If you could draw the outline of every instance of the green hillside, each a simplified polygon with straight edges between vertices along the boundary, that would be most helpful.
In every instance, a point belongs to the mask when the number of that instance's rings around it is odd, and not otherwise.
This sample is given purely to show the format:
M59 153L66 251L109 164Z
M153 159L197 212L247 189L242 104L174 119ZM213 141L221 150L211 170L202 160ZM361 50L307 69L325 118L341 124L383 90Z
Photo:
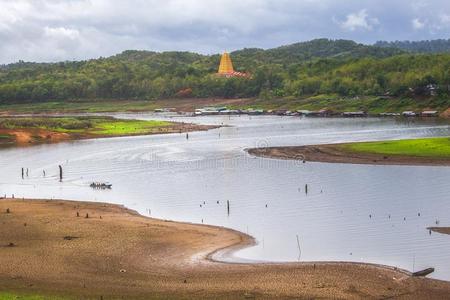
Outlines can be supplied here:
M450 90L450 54L410 54L395 48L383 48L358 44L352 41L320 39L266 50L260 49L244 49L231 53L236 70L250 72L253 76L247 79L243 78L223 79L214 75L218 66L220 55L203 55L186 52L173 52L127 51L111 57L75 62L45 63L30 63L22 62L0 66L0 104L6 104L71 101L76 100L137 100L164 99L180 97L201 98L209 97L238 98L250 97L262 100L281 99L295 100L316 97L322 95L333 95L337 99L349 97L372 97L388 96L397 99L424 99L432 104L439 103L439 107L445 107Z

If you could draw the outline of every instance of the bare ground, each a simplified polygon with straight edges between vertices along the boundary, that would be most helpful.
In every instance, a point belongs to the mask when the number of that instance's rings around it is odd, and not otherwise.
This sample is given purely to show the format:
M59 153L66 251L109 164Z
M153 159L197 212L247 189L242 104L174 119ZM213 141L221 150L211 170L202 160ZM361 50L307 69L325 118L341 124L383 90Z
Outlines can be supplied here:
M120 206L108 204L49 200L23 200L1 199L0 207L0 291L23 292L47 295L63 295L86 299L152 299L156 298L201 299L271 299L275 298L298 299L326 298L341 299L445 299L450 295L450 282L411 277L405 272L375 265L347 263L234 264L229 264L212 261L208 258L211 253L221 248L244 246L252 242L252 238L244 234L223 228L172 222L147 218Z

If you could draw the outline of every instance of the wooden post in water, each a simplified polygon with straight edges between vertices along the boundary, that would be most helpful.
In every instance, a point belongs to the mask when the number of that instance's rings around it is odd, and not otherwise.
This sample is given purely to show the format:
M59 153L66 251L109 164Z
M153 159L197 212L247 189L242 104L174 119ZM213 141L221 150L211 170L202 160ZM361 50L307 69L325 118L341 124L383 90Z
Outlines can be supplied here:
M298 257L298 261L302 260L301 259L301 249L300 244L299 237L300 236L296 235L298 248L299 253Z
M308 194L308 184L305 184L305 194Z
M24 179L24 168L22 167L21 171L22 179Z
M63 177L63 172L62 167L63 166L59 165L59 173L60 183L62 181Z
M227 201L227 209L228 217L230 214L230 203L228 199Z

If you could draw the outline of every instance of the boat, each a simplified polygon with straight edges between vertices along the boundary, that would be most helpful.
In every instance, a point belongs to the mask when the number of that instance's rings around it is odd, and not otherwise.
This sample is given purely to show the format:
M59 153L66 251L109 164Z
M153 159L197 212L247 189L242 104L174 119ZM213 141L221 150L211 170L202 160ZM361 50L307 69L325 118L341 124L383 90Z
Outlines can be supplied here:
M433 268L428 268L426 269L412 273L412 276L417 277L423 277L428 275L434 272L436 270Z
M102 183L100 182L92 182L90 185L90 187L100 189L110 189L112 188L112 184L111 184L107 182Z

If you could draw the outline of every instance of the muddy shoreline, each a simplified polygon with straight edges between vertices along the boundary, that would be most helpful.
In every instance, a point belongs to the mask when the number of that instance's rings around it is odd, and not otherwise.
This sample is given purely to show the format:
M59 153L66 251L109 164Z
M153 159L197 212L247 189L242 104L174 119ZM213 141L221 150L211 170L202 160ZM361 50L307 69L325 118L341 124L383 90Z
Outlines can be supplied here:
M437 233L450 235L450 227L428 227L430 228L426 228L429 230Z
M313 162L339 163L358 164L383 165L403 165L426 166L450 166L450 159L401 155L386 155L352 152L341 149L344 144L327 144L325 145L292 146L284 147L250 148L245 150L251 155L270 158L300 160L306 162L310 161Z
M190 224L147 218L121 206L103 203L50 200L34 200L0 199L0 206L0 278L1 291L42 295L69 296L79 298L107 299L125 297L129 299L169 298L196 299L301 298L334 298L349 299L372 298L428 299L446 297L450 292L450 282L408 276L408 272L388 267L355 263L271 263L253 264L243 263L233 264L214 261L211 256L218 251L246 246L254 242L250 236L236 231L214 226Z

